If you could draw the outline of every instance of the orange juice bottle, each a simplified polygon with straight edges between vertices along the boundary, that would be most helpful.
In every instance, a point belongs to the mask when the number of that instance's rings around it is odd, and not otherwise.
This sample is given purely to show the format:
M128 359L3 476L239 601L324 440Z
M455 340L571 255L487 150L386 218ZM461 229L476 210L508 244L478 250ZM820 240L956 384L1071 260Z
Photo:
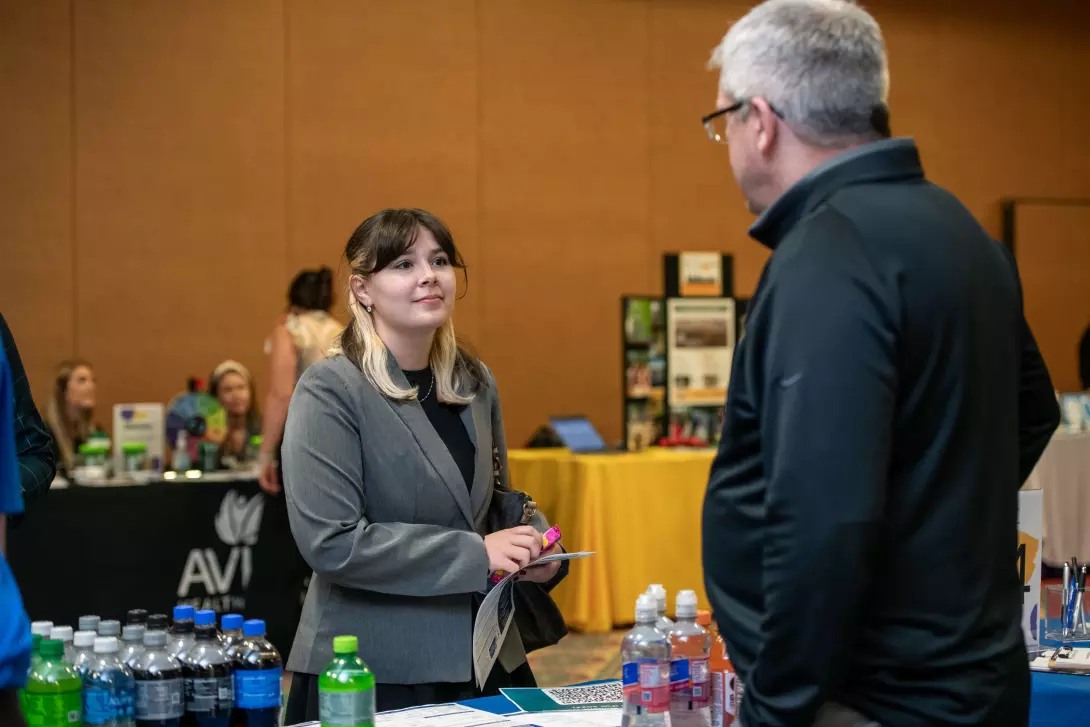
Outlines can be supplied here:
M712 636L712 645L709 663L712 702L711 707L711 727L730 727L736 719L741 695L741 683L727 654L725 645L716 625L712 622L710 612L699 611L697 622L709 630Z

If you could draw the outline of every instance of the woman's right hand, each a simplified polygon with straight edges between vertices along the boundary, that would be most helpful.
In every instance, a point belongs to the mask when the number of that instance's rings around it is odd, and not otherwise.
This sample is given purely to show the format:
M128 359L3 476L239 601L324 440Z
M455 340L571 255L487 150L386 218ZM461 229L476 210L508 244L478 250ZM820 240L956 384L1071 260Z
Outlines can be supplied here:
M533 526L520 526L488 534L484 539L490 571L502 570L507 573L517 572L540 556L542 536Z
M260 466L258 478L259 485L263 491L272 496L279 494L280 490L277 463L271 459L262 459Z

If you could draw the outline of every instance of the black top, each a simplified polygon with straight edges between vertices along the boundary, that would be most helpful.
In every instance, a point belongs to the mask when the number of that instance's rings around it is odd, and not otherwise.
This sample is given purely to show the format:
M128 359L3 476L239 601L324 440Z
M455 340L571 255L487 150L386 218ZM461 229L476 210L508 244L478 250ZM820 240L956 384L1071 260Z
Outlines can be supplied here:
M26 507L46 493L55 475L57 458L54 451L54 443L34 404L28 380L13 337L2 315L0 315L0 340L10 366L13 381L16 448L20 467L20 480Z
M750 305L745 332L735 353L721 444L712 468L703 517L705 579L720 629L747 688L739 719L747 725L809 726L822 702L839 701L883 725L1025 725L1028 716L1029 676L1021 626L1023 587L1016 568L1018 491L1058 425L1059 414L1048 372L1024 319L1019 278L1010 252L992 240L956 198L925 180L914 143L904 139L880 142L846 153L793 186L755 224L750 234L773 250Z
M457 465L466 483L467 489L471 490L475 471L476 450L463 422L461 416L464 406L440 403L434 387L432 372L429 368L417 371L407 370L403 371L410 384L419 388L418 398L425 413Z

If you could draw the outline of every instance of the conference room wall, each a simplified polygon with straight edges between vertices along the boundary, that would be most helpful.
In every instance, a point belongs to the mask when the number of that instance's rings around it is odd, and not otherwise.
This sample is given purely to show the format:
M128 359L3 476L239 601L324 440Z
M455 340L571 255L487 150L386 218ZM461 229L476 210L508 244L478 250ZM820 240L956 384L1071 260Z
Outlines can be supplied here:
M349 233L368 214L387 205L422 205L449 221L470 265L468 295L458 303L457 324L500 379L510 441L520 442L550 413L587 413L611 439L620 435L619 295L661 292L661 254L678 250L718 250L735 255L738 292L751 293L768 253L744 235L751 219L731 178L726 149L708 143L697 120L714 106L715 75L704 70L709 50L748 3L704 0L439 0L404 2L257 0L148 3L137 0L0 0L0 96L9 112L0 116L4 194L0 195L0 307L16 331L40 404L47 398L53 363L64 355L84 355L98 366L103 424L114 401L168 400L190 375L205 375L222 357L235 357L265 377L262 343L283 306L286 284L299 267L329 264L346 280L339 257ZM1090 139L1077 128L1090 112L1090 88L1082 81L1090 50L1079 45L1090 11L1080 2L1014 3L868 2L883 25L891 55L894 132L916 136L930 177L954 190L995 235L1000 233L999 198L1018 195L1090 196Z

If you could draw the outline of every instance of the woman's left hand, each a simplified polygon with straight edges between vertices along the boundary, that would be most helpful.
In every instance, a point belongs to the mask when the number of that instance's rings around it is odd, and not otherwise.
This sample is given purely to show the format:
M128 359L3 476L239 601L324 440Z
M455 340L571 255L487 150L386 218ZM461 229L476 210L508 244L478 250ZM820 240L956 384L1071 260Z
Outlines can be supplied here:
M541 583L546 583L556 576L561 564L560 560L536 566L532 566L520 571L515 580L520 580ZM554 543L551 547L541 552L541 557L552 555L563 552L559 543Z

